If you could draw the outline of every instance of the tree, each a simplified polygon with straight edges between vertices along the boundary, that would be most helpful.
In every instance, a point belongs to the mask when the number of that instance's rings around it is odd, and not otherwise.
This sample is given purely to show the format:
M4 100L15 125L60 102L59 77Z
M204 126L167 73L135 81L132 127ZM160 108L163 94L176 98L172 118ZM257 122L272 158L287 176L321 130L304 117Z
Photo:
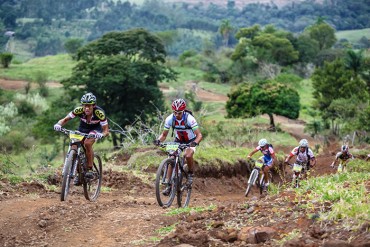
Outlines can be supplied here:
M364 50L361 50L357 52L352 50L348 50L346 54L344 62L347 69L353 71L354 75L354 77L357 77L360 71L363 67L362 65L364 60L363 51Z
M228 47L228 45L230 34L233 30L233 28L229 20L222 20L221 24L219 28L219 33L222 35L223 39L224 46Z
M71 93L80 97L81 91L88 92L92 92L97 96L98 104L105 110L107 115L122 126L129 124L135 121L138 116L144 121L158 109L163 109L163 96L158 86L158 82L171 79L175 79L175 73L169 68L164 65L166 55L163 44L159 38L143 29L134 29L123 32L114 32L108 33L99 39L90 43L78 50L77 57L78 63L74 69L72 76L62 82L66 88L71 88Z
M313 39L308 35L304 34L303 34L298 37L297 42L297 49L299 53L299 61L304 63L308 63L314 61L314 60L317 55L319 51L319 45L317 41Z
M258 51L257 59L265 61L276 62L282 65L287 65L292 63L298 60L298 51L296 51L288 39L282 38L277 37L272 34L265 34L265 33L255 37L252 42L253 45Z
M353 73L351 70L347 69L343 60L338 59L330 63L325 63L324 67L316 69L312 77L314 90L313 95L315 99L314 105L321 110L323 119L330 119L332 124L332 129L336 135L339 130L335 124L335 120L345 119L348 121L361 112L367 107L369 99L369 94L366 89L366 83L359 77L353 77Z
M341 59L338 59L333 62L329 63L325 63L324 68L319 68L315 70L312 76L313 85L314 89L313 95L316 100L315 104L321 111L325 111L330 105L333 100L340 98L349 98L354 95L358 96L364 94L365 83L361 80L357 79L352 79L352 72L346 69L344 63Z
M72 39L68 39L64 44L64 47L66 51L70 54L75 54L80 47L82 47L84 40L79 38L70 38Z
M336 41L335 30L331 26L324 22L319 20L317 23L310 27L307 30L311 38L317 41L319 45L319 49L320 51L331 48L335 43Z
M298 92L295 89L288 87L284 84L269 80L261 81L254 84L244 83L239 85L228 95L229 99L226 104L227 117L236 118L236 117L247 118L256 116L262 114L268 114L270 118L270 126L275 127L273 116L273 114L281 115L293 119L297 119L299 115L300 105Z

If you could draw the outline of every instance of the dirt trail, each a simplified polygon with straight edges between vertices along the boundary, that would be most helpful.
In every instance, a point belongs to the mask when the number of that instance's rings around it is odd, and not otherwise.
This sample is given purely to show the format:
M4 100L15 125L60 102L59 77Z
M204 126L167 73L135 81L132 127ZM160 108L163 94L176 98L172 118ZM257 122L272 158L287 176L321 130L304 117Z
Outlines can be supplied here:
M111 191L102 193L97 202L89 202L84 199L81 186L74 189L66 202L60 202L60 196L58 192L47 191L44 187L36 182L12 186L8 181L0 181L0 246L89 246L93 247L150 246L178 246L182 243L186 243L190 246L246 246L250 243L259 246L277 246L280 238L299 229L304 236L291 241L285 246L322 246L324 242L333 244L326 246L338 246L350 238L356 247L370 243L370 237L367 231L370 223L355 234L335 225L327 225L326 230L322 229L312 220L307 218L307 212L294 202L294 193L288 189L282 197L261 196L255 190L247 200L244 196L246 177L239 176L214 178L200 176L195 178L190 206L194 208L200 207L207 208L212 205L217 207L199 213L167 215L176 205L168 209L160 208L156 203L154 191L154 181L143 181L129 173L113 177L107 173L104 179L104 186L115 188ZM281 117L276 117L276 122L281 124L282 128L298 138L308 138L303 131L303 122L291 121ZM318 157L318 164L313 173L314 176L334 172L327 166L333 158L331 154L325 154ZM198 90L200 100L225 101L224 96L202 90ZM165 237L160 231L170 227L177 223L176 230ZM250 240L246 226L253 227L255 234ZM234 174L225 170L225 174Z

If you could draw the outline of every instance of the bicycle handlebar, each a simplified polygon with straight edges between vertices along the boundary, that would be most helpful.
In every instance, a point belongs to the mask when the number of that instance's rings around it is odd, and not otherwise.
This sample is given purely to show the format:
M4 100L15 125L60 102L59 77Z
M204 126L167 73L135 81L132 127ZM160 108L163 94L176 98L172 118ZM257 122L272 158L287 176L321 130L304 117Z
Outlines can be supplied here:
M163 148L169 145L173 145L175 144L180 146L178 148L182 150L184 150L186 148L191 147L190 144L184 144L173 142L166 142L164 143L159 143L158 146Z
M76 134L86 137L84 138L92 139L96 139L96 136L93 134L89 134L83 133L79 131L75 130L75 131L63 128L60 128L62 129L58 132L61 132L67 135L71 134L69 133Z

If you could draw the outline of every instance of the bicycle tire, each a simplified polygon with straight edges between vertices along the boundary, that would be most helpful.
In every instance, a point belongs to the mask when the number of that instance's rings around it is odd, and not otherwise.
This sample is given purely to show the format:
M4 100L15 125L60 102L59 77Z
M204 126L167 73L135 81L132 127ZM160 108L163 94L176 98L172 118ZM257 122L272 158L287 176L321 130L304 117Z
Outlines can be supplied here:
M84 195L87 200L92 201L96 201L100 194L101 187L102 183L102 174L103 176L102 169L102 162L100 156L96 154L94 154L93 168L92 172L94 177L90 178L83 177L83 183Z
M260 194L261 196L263 193L263 191L265 184L263 171L262 173L259 180L260 180L259 188Z
M63 177L62 183L61 194L61 201L65 201L67 198L69 191L71 182L72 168L73 167L72 165L77 155L77 154L76 150L71 149L67 155L64 166L63 167L62 177Z
M297 176L293 171L293 175L292 184L293 188L298 188L299 186L299 175Z
M253 169L250 175L250 178L249 178L247 187L245 193L245 197L247 197L251 190L255 182L258 181L258 171L257 169Z
M171 180L171 190L169 195L167 196L162 194L162 192L166 187L167 185L162 182L164 182L167 175L168 167L170 165L174 167L174 159L170 158L165 158L160 164L157 170L156 177L155 186L156 194L156 198L159 205L159 206L164 207L170 207L176 195L176 179Z
M177 185L177 203L179 208L184 207L184 208L188 206L189 205L192 189L192 187L187 184L187 179L185 179L184 173L180 173L179 171L179 176Z

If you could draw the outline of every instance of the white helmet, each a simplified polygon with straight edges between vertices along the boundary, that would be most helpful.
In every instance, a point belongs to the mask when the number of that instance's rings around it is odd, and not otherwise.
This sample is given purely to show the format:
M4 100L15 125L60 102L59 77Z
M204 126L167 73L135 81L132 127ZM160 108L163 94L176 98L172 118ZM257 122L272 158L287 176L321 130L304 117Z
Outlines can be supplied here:
M258 145L261 147L263 147L268 144L268 141L265 139L261 139L260 141L259 139Z
M96 98L92 93L88 93L84 95L83 95L80 101L82 105L83 104L96 104Z
M302 147L308 147L308 141L306 139L302 139L301 141L300 139L299 145Z
M342 145L341 149L342 153L343 151L348 152L349 148L347 145Z

